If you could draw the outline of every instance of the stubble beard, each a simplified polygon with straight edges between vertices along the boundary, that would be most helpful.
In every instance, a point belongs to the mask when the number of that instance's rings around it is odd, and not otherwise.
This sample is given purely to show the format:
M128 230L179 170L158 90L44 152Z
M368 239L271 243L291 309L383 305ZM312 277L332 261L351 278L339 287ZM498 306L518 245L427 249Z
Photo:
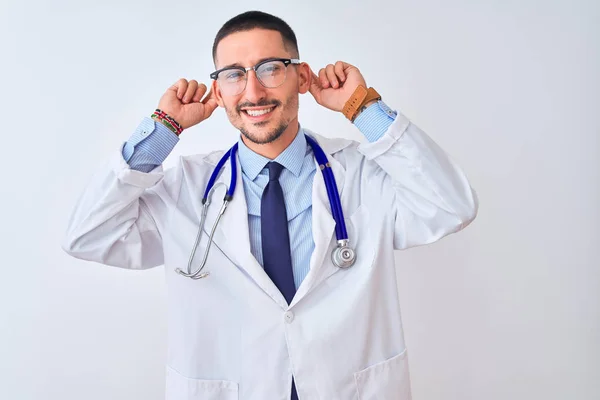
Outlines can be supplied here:
M268 144L274 142L282 136L289 126L289 121L285 121L282 116L282 119L277 127L269 132L265 135L258 135L255 133L249 131L246 127L242 126L238 128L243 135L251 142L258 145ZM297 94L292 94L283 105L278 100L272 101L262 101L257 104L241 103L243 104L238 105L234 111L239 118L243 118L241 115L241 108L253 106L264 106L274 104L282 108L282 114L285 114L285 111L293 108L298 109L298 101ZM253 127L258 128L266 125L271 121L265 121L253 124ZM231 115L231 111L227 111Z

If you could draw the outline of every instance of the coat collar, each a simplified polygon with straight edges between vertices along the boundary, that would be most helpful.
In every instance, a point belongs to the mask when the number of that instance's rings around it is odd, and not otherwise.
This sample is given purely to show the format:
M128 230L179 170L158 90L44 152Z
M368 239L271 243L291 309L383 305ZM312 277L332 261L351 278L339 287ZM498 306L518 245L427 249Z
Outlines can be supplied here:
M303 127L302 131L312 137L317 141L324 151L328 156L332 156L336 153L342 150L352 144L352 140L341 138L328 138L320 135ZM206 162L214 166L216 165L224 153L224 151L215 151L210 153L203 157L204 162Z
M304 157L306 153L306 148L307 144L303 129L299 129L298 133L294 139L282 153L273 160L281 165L297 177L299 176L304 162ZM250 180L255 180L258 175L270 160L269 159L254 152L246 146L240 136L238 143L238 149L240 165L243 172Z

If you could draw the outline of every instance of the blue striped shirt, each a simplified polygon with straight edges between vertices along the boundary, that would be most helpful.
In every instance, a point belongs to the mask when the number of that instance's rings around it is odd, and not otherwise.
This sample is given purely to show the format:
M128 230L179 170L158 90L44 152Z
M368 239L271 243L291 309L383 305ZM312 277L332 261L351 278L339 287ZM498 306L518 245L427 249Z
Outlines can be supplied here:
M279 179L284 193L288 224L293 272L297 289L309 271L310 258L314 249L314 243L312 235L312 183L316 171L312 150L306 141L303 130L301 127L298 134L291 144L274 160L284 166ZM125 144L122 151L124 158L132 169L144 172L149 172L164 161L180 139L161 123L156 123L147 116ZM248 211L249 235L252 253L261 266L263 263L260 216L262 192L268 181L268 171L265 167L270 160L250 150L243 142L240 136L238 153L242 172L242 178ZM380 101L370 106L355 119L354 123L357 127L370 142L374 142L383 136L397 115L384 103Z

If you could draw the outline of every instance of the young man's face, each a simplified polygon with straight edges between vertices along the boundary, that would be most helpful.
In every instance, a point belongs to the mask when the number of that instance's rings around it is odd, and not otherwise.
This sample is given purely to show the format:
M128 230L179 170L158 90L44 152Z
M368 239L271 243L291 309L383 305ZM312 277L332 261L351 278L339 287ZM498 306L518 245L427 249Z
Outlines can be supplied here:
M289 126L297 125L299 93L305 93L308 89L310 70L307 64L297 66L289 65L284 68L285 79L281 85L275 88L267 88L258 81L256 73L252 70L248 71L245 87L239 94L231 94L234 79L240 76L238 71L232 71L233 75L228 75L229 82L219 79L213 83L213 90L220 106L224 107L231 123L250 141L257 144L265 144L273 142L283 134ZM215 63L218 70L231 65L246 67L251 67L266 59L273 58L296 58L285 47L280 33L272 30L254 29L249 31L234 33L221 40L217 47ZM266 74L274 69L269 68Z

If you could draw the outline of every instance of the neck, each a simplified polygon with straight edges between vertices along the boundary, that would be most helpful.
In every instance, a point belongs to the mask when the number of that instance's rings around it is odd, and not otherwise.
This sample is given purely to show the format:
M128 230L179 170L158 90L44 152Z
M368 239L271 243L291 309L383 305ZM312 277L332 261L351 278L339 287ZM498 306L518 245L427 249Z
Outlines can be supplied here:
M242 140L247 147L254 152L262 156L271 160L275 159L280 154L293 142L299 130L299 124L296 116L290 123L282 135L273 142L265 144L257 144L249 140L243 135L241 135Z

